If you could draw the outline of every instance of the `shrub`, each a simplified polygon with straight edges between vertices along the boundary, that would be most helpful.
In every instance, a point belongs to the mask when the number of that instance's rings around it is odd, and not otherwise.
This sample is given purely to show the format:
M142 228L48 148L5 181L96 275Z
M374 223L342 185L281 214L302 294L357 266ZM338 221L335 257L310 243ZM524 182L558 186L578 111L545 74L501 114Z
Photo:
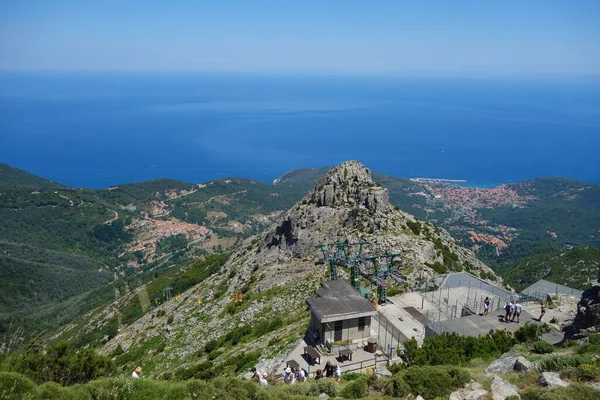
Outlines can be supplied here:
M547 371L561 371L566 370L570 368L576 368L583 364L589 364L593 363L592 355L583 355L581 356L554 356L546 358L540 361L540 370Z
M447 398L456 388L463 387L471 378L470 373L466 370L457 367L437 366L428 366L418 367L414 366L406 369L402 374L404 380L411 389L411 393L420 395L427 399L433 399L437 397L442 397Z
M414 221L414 222L409 220L409 221L406 222L409 228L415 235L419 235L421 231L421 225L418 221Z
M588 386L583 385L581 384L573 383L567 387L556 388L552 389L539 388L539 387L526 389L520 392L521 398L523 400L596 400L598 397L598 391Z
M554 346L546 341L541 340L533 343L533 352L540 354L552 353L554 350Z
M330 397L334 398L338 396L338 384L332 379L322 378L324 379L317 380L312 382L307 392L307 395L314 396L318 396L322 393L326 393Z
M589 343L592 344L600 344L600 333L593 333L588 336Z
M600 344L595 344L588 343L581 345L576 349L576 353L579 354L600 354Z
M205 344L204 349L206 353L209 353L216 349L218 349L219 345L219 342L216 340L211 340Z
M404 351L399 354L407 365L466 365L468 361L474 358L490 359L499 355L509 350L515 343L511 333L503 330L494 332L491 336L468 337L459 335L456 333L445 333L426 338L420 348L414 338L404 342Z
M521 343L535 341L538 337L538 330L537 325L527 322L526 324L518 329L514 333L514 337Z
M545 333L550 332L550 327L545 323L539 325L528 322L526 324L518 329L514 332L514 336L520 343L531 342L541 340L541 336Z
M13 399L18 400L33 392L35 387L34 383L28 378L20 374L11 372L0 372L0 394L2 398L8 400Z
M404 397L411 392L411 388L404 380L401 375L394 375L390 380L386 388L386 395L394 397Z
M352 399L356 399L361 398L366 396L367 386L367 379L363 376L347 384L343 389L341 393L342 397Z
M114 362L107 357L96 354L94 350L90 348L84 349L75 354L66 341L61 341L45 349L34 340L26 348L25 353L15 360L15 370L40 383L49 381L53 381L65 385L87 382L102 376L109 376L114 370Z
M591 363L582 364L577 367L579 374L579 378L583 380L593 380L600 376L600 368L597 361Z
M436 273L441 274L446 274L448 271L447 267L439 262L436 261L436 262L427 266L431 267Z
M351 381L356 380L364 376L364 374L353 372L347 372L342 374L342 381Z
M180 380L194 379L208 379L213 377L218 374L218 370L215 368L213 363L209 361L200 363L188 368L181 368L175 371L175 377Z
M246 353L242 353L238 355L227 360L226 364L235 366L235 372L240 372L246 370L250 368L255 364L256 364L261 354L260 350L254 352Z

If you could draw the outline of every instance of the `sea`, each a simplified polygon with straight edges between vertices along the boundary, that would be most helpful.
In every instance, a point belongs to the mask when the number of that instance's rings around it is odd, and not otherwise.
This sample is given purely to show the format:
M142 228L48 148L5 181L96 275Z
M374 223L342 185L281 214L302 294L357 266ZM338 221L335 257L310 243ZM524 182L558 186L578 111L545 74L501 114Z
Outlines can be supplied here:
M100 188L164 177L197 183L225 177L245 177L269 183L290 169L332 166L346 160L357 159L372 170L400 177L418 177L467 180L467 185L485 187L534 178L556 176L600 183L600 76L357 76L328 74L278 73L261 74L134 72L4 72L0 73L0 161L36 174L74 187Z

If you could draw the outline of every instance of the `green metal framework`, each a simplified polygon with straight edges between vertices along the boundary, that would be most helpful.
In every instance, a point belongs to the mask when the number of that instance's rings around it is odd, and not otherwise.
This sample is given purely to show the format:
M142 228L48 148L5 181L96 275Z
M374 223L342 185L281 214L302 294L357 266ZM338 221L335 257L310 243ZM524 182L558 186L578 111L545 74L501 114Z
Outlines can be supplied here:
M376 284L377 299L379 303L385 303L387 300L387 292L386 281L387 277L393 273L393 268L394 259L401 254L364 255L363 251L364 247L370 243L364 242L350 243L347 239L346 241L329 244L323 244L315 246L321 250L323 257L323 261L329 265L330 280L339 280L337 266L350 269L350 284L364 296L369 300L371 291L360 287L360 276L362 275L369 279ZM368 273L362 273L359 266L365 264L370 261L373 265L373 271Z

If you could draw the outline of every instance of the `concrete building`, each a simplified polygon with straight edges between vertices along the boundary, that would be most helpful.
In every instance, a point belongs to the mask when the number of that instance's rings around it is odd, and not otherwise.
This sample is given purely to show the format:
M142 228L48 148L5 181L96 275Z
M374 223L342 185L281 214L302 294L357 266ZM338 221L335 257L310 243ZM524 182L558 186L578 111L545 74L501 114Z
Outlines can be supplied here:
M349 345L355 343L364 343L372 335L371 328L371 319L377 313L376 309L351 286L345 280L335 280L322 282L322 288L318 289L316 298L306 299L311 311L311 321L310 328L312 332L318 332L322 343L330 348L340 345Z

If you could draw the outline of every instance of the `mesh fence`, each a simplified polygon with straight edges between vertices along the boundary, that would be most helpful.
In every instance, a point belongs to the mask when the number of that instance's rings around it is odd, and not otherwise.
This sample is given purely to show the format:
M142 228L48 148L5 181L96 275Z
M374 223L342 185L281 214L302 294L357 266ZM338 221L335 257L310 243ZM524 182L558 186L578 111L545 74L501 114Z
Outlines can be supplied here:
M440 333L440 321L462 317L475 314L483 313L485 299L488 298L490 302L490 306L489 311L497 310L503 307L508 300L514 301L518 299L518 295L512 293L497 287L479 278L467 273L455 273L447 275L436 289L431 291L422 293L426 300L433 304L438 309L435 311L428 311L426 314L426 335Z

